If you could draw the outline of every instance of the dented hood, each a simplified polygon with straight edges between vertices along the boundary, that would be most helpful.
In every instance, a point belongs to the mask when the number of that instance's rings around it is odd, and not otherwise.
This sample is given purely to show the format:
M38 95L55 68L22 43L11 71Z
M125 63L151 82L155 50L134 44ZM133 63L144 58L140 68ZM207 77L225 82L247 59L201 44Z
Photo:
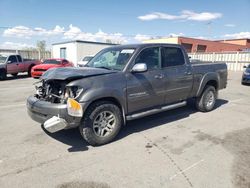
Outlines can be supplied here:
M50 80L74 80L92 76L96 76L100 75L109 74L117 72L118 71L113 70L109 70L98 68L90 68L86 67L82 68L77 68L69 67L67 68L54 68L50 69L44 73L40 79L47 81Z

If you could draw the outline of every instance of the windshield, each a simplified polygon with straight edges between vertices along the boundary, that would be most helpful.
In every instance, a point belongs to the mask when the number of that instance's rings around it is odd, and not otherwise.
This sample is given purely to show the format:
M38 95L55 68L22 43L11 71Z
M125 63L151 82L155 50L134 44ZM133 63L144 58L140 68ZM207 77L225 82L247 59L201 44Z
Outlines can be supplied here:
M0 55L0 63L5 63L5 62L7 58L7 56L4 56Z
M88 67L103 68L113 70L119 70L119 71L123 70L125 66L131 57L135 50L136 49L120 48L109 48L111 49L106 49L97 54L86 66Z
M94 57L90 56L87 56L83 58L82 61L89 61Z
M42 63L45 64L61 64L61 60L46 60Z

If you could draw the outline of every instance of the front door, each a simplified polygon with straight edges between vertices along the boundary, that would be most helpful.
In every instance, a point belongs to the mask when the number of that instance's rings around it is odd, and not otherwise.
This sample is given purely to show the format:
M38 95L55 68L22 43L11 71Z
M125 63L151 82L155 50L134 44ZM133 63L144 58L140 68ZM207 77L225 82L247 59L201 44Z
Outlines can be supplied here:
M19 64L15 55L10 55L7 62L7 73L9 74L13 74L18 73L19 69L18 71L18 66Z
M128 111L130 114L136 112L143 110L149 109L163 104L164 102L165 89L164 82L164 78L163 73L160 67L160 48L156 47L147 48L142 50L135 60L135 64L140 63L145 63L148 69L146 72L136 73L126 73L127 85L127 93Z

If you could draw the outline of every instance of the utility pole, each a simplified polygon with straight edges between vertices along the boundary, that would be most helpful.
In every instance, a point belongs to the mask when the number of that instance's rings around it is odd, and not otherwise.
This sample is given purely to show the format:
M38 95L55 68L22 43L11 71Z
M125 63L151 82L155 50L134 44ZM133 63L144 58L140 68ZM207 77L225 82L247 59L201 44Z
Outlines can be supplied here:
M208 31L208 35L210 38L212 33L211 32L211 27L212 21L210 21L206 24L207 26Z

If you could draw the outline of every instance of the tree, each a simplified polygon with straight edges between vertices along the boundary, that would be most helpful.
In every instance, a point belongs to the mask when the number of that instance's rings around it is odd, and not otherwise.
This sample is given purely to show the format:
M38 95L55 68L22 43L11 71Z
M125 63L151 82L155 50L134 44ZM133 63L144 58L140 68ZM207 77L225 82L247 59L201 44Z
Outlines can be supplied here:
M40 40L42 41L37 41L36 46L38 51L39 50L40 52L44 52L46 49L46 41L44 40Z

